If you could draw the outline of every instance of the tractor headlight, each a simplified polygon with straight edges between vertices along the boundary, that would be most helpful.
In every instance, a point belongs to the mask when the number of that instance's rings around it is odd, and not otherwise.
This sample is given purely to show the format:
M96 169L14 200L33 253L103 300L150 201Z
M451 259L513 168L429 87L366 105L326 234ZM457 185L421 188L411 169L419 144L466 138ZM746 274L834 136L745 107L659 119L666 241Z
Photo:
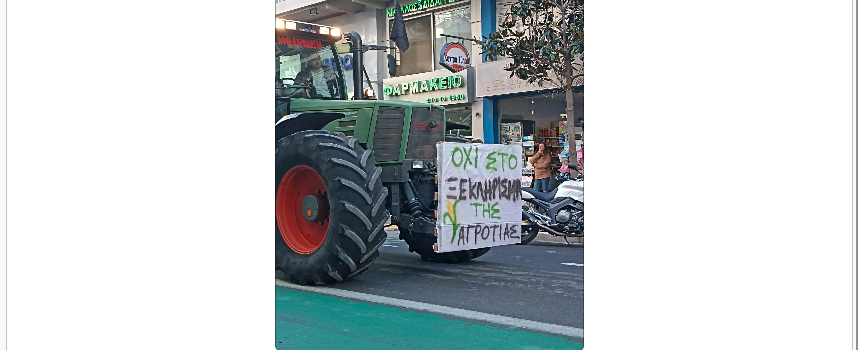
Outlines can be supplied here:
M285 29L286 25L285 26L285 21L281 20L276 20L276 28L279 29Z
M320 27L319 29L319 33L321 34L328 35L330 32L330 28L326 27Z
M369 98L374 98L375 96L374 90L373 89L368 87L364 89L364 96L368 97Z
M285 23L285 27L286 29L295 30L297 29L297 24L294 22L290 21L286 21Z
M337 37L341 36L341 32L339 28L331 28L330 31L330 35L336 37Z
M421 160L416 160L412 162L412 169L423 169L424 167L424 162Z

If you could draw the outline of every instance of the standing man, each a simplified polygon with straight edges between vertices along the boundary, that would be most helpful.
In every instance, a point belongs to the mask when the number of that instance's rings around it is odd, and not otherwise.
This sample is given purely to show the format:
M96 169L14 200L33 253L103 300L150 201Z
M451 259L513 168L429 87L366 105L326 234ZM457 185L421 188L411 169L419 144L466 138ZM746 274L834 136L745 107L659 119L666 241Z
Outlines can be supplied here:
M334 71L322 65L322 61L319 53L312 53L308 59L306 68L297 74L295 78L295 82L300 82L313 87L305 91L308 98L332 98L337 94L336 79L336 75Z
M552 159L550 154L546 149L545 144L540 143L538 147L538 152L528 161L534 166L534 190L542 192L548 192L551 172L550 171L550 167Z

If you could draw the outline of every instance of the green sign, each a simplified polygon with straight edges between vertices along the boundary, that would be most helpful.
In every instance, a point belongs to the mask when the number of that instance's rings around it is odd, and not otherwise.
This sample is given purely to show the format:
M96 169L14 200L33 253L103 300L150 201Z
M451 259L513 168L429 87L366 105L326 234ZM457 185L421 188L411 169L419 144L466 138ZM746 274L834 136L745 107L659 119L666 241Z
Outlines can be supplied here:
M414 3L406 5L401 6L402 13L405 14L412 12L419 11L426 9L451 3L458 1L456 0L421 0ZM395 12L395 8L391 8L386 11L388 17L393 17Z
M439 102L456 101L465 100L466 96L463 94L460 94L456 95L444 96L437 98L427 98L426 101L428 103L435 103Z
M410 93L412 94L432 91L449 89L461 87L463 81L462 76L457 74L449 76L436 78L425 80L399 84L389 85L384 86L383 91L386 96L396 96Z

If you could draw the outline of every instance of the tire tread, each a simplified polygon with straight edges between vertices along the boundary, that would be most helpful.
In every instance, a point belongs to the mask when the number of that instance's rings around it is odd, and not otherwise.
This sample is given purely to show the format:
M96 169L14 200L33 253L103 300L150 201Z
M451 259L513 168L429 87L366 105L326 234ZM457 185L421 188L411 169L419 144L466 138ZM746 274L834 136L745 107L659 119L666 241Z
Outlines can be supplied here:
M276 158L287 162L292 157L299 156L308 159L320 169L320 174L329 186L328 191L336 191L337 202L331 201L331 211L337 215L339 225L330 229L326 240L317 252L311 254L323 253L319 260L320 265L306 266L296 259L309 259L292 252L280 252L281 248L289 249L276 230L278 245L276 267L292 282L300 284L316 284L320 285L341 282L365 272L378 256L378 250L386 238L377 238L389 216L389 212L384 206L388 192L382 185L380 178L381 169L368 160L372 152L363 149L356 139L319 130L295 133L278 139L276 143ZM327 240L334 239L329 245Z

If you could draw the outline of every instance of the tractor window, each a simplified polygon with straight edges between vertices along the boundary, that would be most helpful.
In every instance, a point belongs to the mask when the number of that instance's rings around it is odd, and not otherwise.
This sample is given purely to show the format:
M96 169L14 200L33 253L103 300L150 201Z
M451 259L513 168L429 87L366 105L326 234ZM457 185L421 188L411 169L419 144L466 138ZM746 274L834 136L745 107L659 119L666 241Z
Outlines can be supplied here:
M324 43L314 40L278 36L276 48L276 83L275 87L277 96L283 96L297 98L324 99L344 100L344 88L341 65L332 43Z

